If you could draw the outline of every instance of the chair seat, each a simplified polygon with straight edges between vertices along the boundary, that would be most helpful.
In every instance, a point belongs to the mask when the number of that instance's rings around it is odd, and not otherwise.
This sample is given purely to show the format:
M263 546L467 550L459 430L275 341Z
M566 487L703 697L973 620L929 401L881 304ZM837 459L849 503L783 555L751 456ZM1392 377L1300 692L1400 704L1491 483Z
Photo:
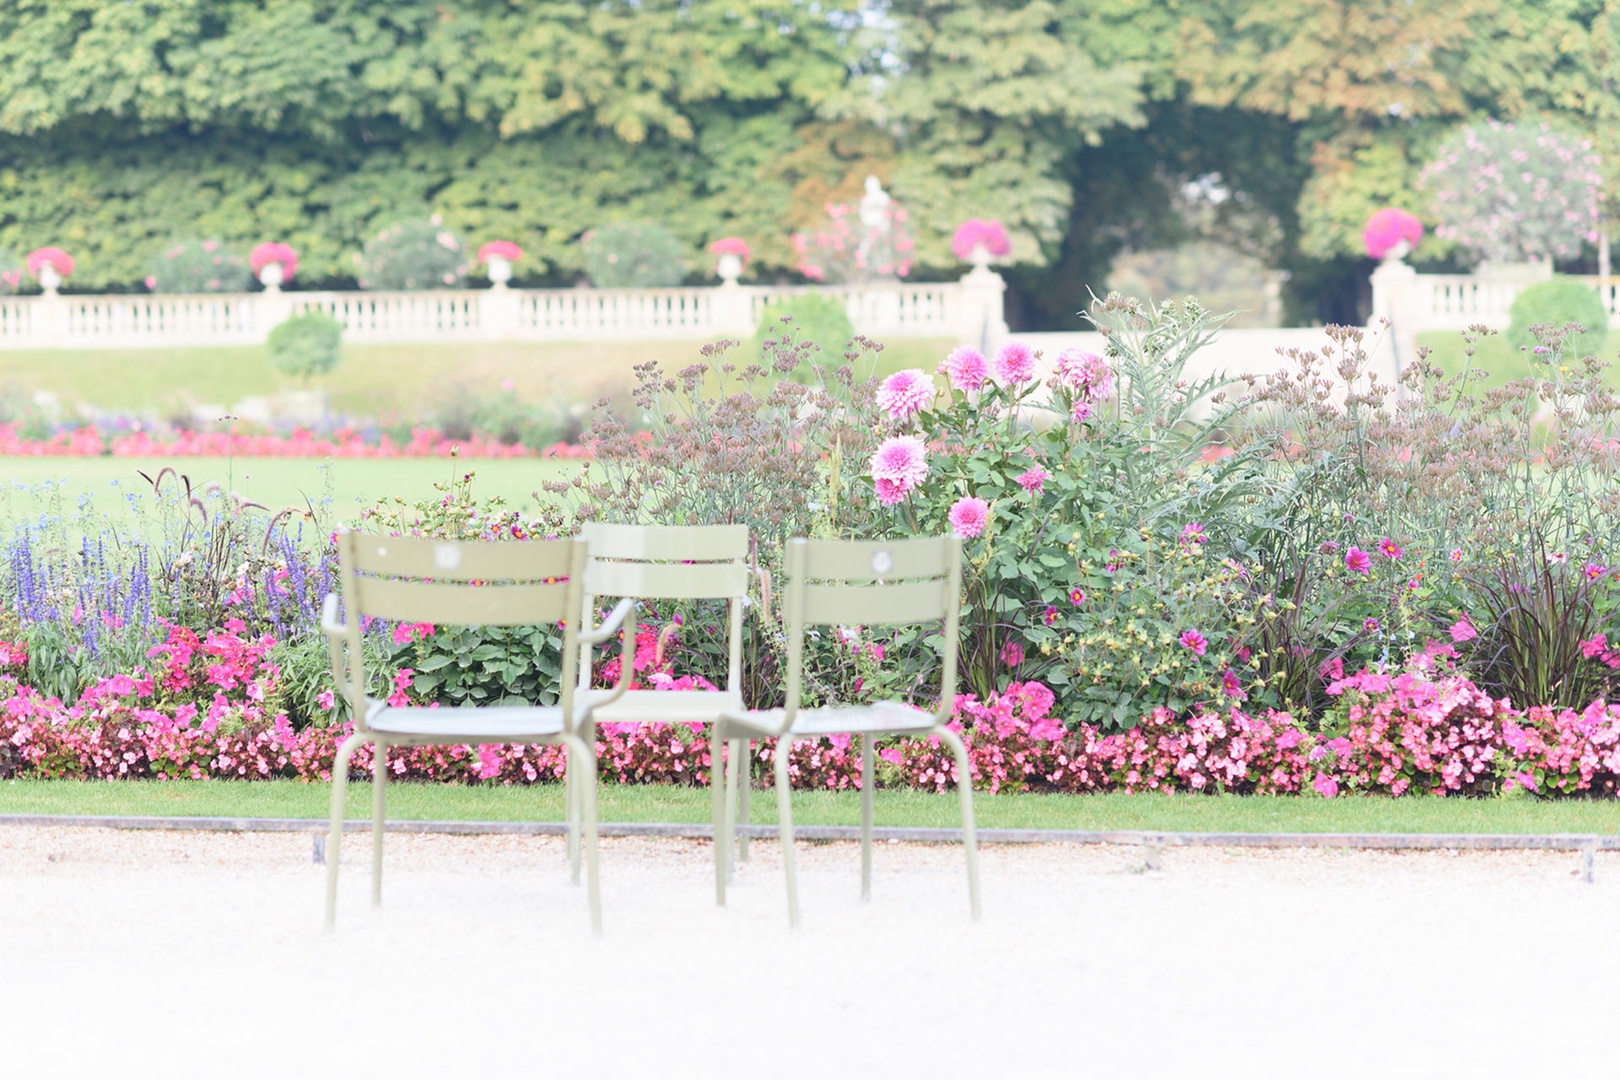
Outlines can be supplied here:
M713 723L725 712L743 712L742 694L725 691L684 691L630 690L616 700L593 710L592 717L597 724L614 723L673 723L688 722Z
M808 736L842 733L852 734L921 732L932 729L936 723L935 714L901 702L880 702L870 706L840 706L797 711L789 735ZM724 720L729 725L741 727L767 735L775 735L783 722L784 709L751 712L734 711L725 713Z
M493 706L489 707L401 708L385 706L368 718L368 727L379 733L428 742L520 742L528 738L552 738L564 732L563 711L556 706Z

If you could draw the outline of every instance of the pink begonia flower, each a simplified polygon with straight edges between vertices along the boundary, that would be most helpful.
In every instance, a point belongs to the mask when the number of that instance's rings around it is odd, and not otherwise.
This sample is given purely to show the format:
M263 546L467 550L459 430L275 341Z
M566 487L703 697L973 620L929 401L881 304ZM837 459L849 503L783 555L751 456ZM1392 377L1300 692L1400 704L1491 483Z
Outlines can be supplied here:
M965 539L979 536L983 532L988 518L989 504L976 497L965 497L955 502L948 513L948 518L957 536Z
M1207 640L1197 629L1190 629L1183 632L1178 639L1181 645L1198 656L1205 655L1207 647Z
M1028 345L1017 341L1009 341L1002 346L995 359L995 370L998 380L1008 386L1017 386L1032 380L1035 375L1035 365L1034 354Z
M981 390L989 378L989 366L981 352L969 346L962 346L951 352L938 366L938 372L946 375L954 389L965 392Z
M1016 482L1025 490L1033 494L1038 494L1042 493L1044 482L1051 478L1051 474L1041 466L1035 465L1016 478Z
M1580 643L1580 647L1583 657L1589 659L1599 656L1608 650L1608 646L1605 633L1598 633L1591 638Z
M1465 615L1448 629L1453 642L1460 643L1475 639L1478 633Z
M895 436L884 441L870 460L870 472L882 505L891 506L903 501L913 488L926 477L928 470L925 447L921 439L914 436Z
M1344 561L1346 568L1352 571L1365 574L1369 573L1371 564L1370 555L1357 547L1352 546L1347 550Z
M1388 558L1393 559L1399 559L1404 553L1403 549L1395 543L1392 539L1385 537L1379 541L1378 548L1379 552Z
M932 404L936 391L932 380L923 370L913 368L896 372L884 380L876 394L876 404L887 411L893 420L902 421L907 420Z
M1319 772L1312 782L1313 788L1322 796L1326 798L1332 798L1336 796L1339 790L1337 781L1326 773Z
M1016 668L1024 662L1024 650L1018 642L1009 641L1004 645L1000 655L1003 662L1008 668Z

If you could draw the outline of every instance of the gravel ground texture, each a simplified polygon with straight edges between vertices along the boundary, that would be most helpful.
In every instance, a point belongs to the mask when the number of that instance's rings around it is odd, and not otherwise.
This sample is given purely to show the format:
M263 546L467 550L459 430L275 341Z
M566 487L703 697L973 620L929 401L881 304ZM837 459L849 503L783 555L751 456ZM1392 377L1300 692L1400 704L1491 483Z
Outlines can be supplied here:
M789 932L776 845L757 841L724 909L715 908L707 842L613 838L602 843L605 935L591 936L583 890L568 884L560 840L534 837L389 836L384 909L370 910L368 838L347 838L338 930L320 931L324 868L314 865L309 835L115 832L88 828L0 828L0 1077L600 1076L605 1077L1334 1077L1619 1075L1620 855L1598 854L1590 885L1578 854L1529 852L1418 853L1165 849L1150 869L1141 848L1007 845L983 849L984 921L970 922L959 847L879 844L872 902L859 901L859 849L851 843L800 844L803 927Z

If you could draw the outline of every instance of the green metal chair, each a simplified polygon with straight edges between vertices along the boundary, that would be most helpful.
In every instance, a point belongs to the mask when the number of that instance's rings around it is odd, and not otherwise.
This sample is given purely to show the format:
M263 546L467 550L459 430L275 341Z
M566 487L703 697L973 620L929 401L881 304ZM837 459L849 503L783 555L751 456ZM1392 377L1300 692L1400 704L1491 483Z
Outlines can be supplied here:
M584 618L578 679L580 693L598 693L588 689L592 666L591 615L596 597L624 597L642 600L719 600L728 604L728 664L724 690L711 691L631 690L595 707L583 736L594 741L594 723L666 724L692 721L712 726L725 711L742 711L742 637L744 610L748 593L748 529L742 525L694 526L648 526L591 522L583 525L579 534L589 542L590 551L585 573ZM742 754L742 776L749 776L748 742L738 739L732 752ZM749 822L748 784L739 792L741 821ZM576 802L570 798L570 821L575 820ZM741 845L741 858L748 856L746 838Z
M791 925L799 924L788 764L793 740L836 734L862 735L862 812L861 831L862 899L870 899L875 739L880 733L939 739L950 747L956 760L971 912L978 919L980 903L969 762L963 741L946 726L952 715L958 652L961 566L960 541L953 537L877 542L855 542L794 539L787 544L784 610L788 651L785 708L765 712L727 711L711 731L712 783L718 791L722 782L720 746L724 740L755 737L778 739L774 766L782 855ZM807 625L862 626L928 623L942 619L944 646L939 706L933 713L896 700L872 705L800 709L804 635ZM732 798L715 797L716 901L723 905L730 869L727 863L734 826L731 815ZM739 755L733 754L724 776L727 797L736 786Z
M387 757L389 747L443 744L563 744L567 750L567 779L580 804L588 866L588 892L593 928L601 927L596 845L597 827L594 743L587 737L592 709L612 700L628 686L627 674L614 690L576 697L573 666L582 640L604 642L623 627L635 603L622 601L598 630L581 635L579 625L587 540L454 542L342 532L338 535L341 586L347 621L338 622L336 595L326 597L322 625L328 639L334 677L351 706L355 732L338 747L332 770L331 822L327 846L326 926L331 927L335 917L348 764L355 749L368 742L374 746L372 905L380 905ZM395 707L369 696L370 683L362 662L362 620L368 618L447 625L504 626L558 625L564 634L558 705L430 708ZM625 673L630 671L634 633L624 635Z

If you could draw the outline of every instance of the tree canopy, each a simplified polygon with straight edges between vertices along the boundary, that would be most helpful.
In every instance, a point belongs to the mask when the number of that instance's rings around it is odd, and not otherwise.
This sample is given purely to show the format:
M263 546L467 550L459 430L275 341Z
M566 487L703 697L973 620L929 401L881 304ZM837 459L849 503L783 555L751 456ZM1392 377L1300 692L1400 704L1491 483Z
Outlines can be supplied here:
M300 284L351 282L364 240L394 221L434 211L469 240L515 239L528 253L519 278L562 283L582 271L581 235L611 221L659 221L705 266L701 247L721 235L743 236L753 248L752 273L791 274L791 233L816 226L826 203L856 200L866 175L877 175L912 214L920 274L958 273L949 234L966 217L999 218L1013 236L1017 308L1030 325L1068 325L1117 252L1199 238L1225 240L1289 273L1294 317L1347 317L1362 265L1358 232L1371 210L1394 203L1425 212L1416 177L1446 134L1471 120L1538 117L1598 144L1609 214L1620 208L1619 0L575 0L13 0L0 6L0 247L62 245L77 256L76 287L136 287L153 255L182 234L243 244L282 239L300 250Z

